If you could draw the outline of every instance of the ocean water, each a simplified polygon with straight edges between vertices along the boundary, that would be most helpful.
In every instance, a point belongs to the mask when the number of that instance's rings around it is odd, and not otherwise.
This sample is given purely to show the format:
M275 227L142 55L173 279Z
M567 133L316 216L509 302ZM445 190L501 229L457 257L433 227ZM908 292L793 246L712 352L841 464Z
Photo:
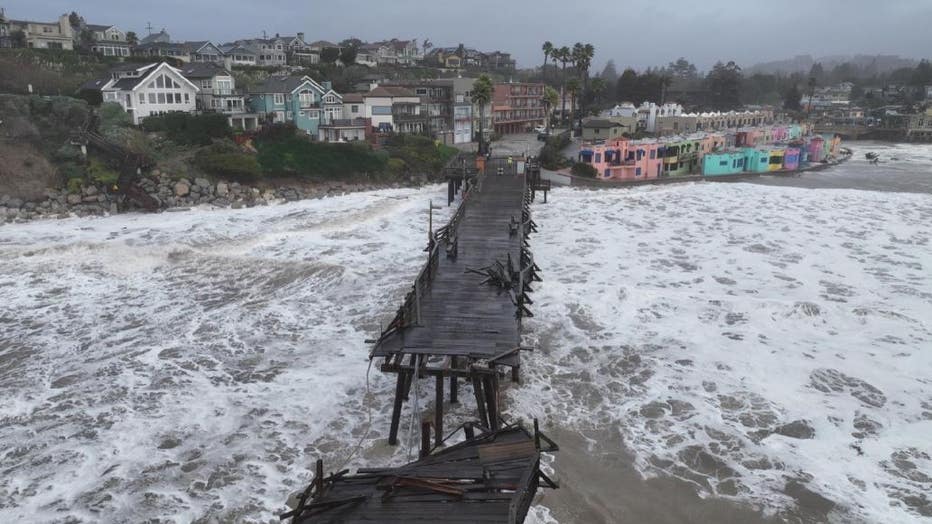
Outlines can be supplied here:
M275 522L289 494L307 484L315 458L324 456L330 469L346 461L372 419L367 449L378 446L387 431L392 384L375 369L370 376L370 397L366 402L367 339L378 335L380 321L387 323L426 255L428 201L445 199L445 186L421 190L393 190L243 210L212 210L37 222L0 228L0 522L244 522ZM436 220L446 220L448 208L434 212Z
M798 516L800 488L818 495L819 504L836 505L823 518L841 522L919 522L932 516L932 260L932 194L700 183L616 191L556 190L534 213L542 233L534 238L534 252L545 279L534 296L536 317L527 324L527 344L539 349L526 357L527 382L510 393L513 411L548 420L547 426L617 432L633 455L637 469L647 476L672 476L691 483L699 492L745 502L788 521L821 520ZM613 451L594 440L589 451L602 455Z
M761 179L760 183L691 184L594 192L560 188L534 210L541 231L531 241L543 273L525 335L536 352L524 354L523 385L508 389L506 407L511 417L537 417L556 432L599 432L617 437L589 442L593 454L628 456L641 475L684 479L699 493L752 505L780 518L800 520L800 488L834 504L825 518L845 522L919 522L928 517L932 475L932 195L923 193L932 171L932 148L865 144L857 147L898 156L883 168L898 192L858 189L879 169L864 162L861 150L847 166L798 178ZM411 450L385 446L393 382L368 364L368 343L391 317L425 257L428 200L443 201L445 187L391 190L250 209L214 210L11 224L0 228L0 522L275 522L289 494L307 484L314 459L323 457L328 470L403 462ZM546 493L532 511L531 522L559 522L560 505ZM568 451L547 459L552 470L575 457ZM449 427L470 414L469 401L453 412ZM594 481L575 488L594 491L615 489ZM424 385L419 406L429 409L431 387ZM407 437L412 406L406 406L401 437ZM451 210L444 208L433 215L441 223Z

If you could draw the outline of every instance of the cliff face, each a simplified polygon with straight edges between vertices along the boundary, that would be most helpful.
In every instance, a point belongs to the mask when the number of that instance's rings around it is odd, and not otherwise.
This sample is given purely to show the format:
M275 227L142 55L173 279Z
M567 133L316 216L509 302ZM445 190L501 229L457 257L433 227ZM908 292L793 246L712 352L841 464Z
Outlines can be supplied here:
M81 128L89 113L88 105L83 101L65 97L47 97L8 95L0 95L0 194L15 198L32 200L44 197L45 190L60 185L62 181L57 164L66 157L75 155L78 151L68 144L72 132Z

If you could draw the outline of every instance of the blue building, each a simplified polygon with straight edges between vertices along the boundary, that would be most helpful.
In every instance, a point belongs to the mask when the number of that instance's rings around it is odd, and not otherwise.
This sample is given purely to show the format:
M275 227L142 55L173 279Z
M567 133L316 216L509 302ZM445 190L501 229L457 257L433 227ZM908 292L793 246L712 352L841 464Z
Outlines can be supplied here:
M318 83L307 76L274 76L250 90L249 104L252 111L266 116L268 120L274 123L292 123L299 129L317 138L319 126L343 118L342 96L333 91L329 82Z

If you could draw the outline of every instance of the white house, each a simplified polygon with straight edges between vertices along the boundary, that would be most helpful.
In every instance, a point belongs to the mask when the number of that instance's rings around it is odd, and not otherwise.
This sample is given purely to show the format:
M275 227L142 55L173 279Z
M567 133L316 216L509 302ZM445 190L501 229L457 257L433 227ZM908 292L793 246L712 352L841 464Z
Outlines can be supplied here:
M148 116L174 112L195 112L197 96L201 89L182 75L181 71L164 63L143 65L138 68L114 71L112 78L101 86L103 102L118 102L131 117L134 124L138 125Z
M103 56L110 56L127 57L131 55L130 48L126 38L126 33L115 26L109 25L104 25L86 24L85 29L91 33L93 39L90 45L90 50L93 52ZM80 37L79 33L76 37Z

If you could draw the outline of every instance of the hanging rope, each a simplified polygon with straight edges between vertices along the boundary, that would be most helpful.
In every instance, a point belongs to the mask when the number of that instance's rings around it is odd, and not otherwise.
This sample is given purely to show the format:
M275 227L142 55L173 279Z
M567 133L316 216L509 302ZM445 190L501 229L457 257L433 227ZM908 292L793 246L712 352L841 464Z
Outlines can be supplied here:
M360 450L364 442L368 437L371 431L372 421L372 413L370 387L370 379L369 381L372 363L372 359L370 359L367 367L366 380L366 389L365 400L367 415L366 429L350 453L347 457L335 471L342 471L356 455Z

